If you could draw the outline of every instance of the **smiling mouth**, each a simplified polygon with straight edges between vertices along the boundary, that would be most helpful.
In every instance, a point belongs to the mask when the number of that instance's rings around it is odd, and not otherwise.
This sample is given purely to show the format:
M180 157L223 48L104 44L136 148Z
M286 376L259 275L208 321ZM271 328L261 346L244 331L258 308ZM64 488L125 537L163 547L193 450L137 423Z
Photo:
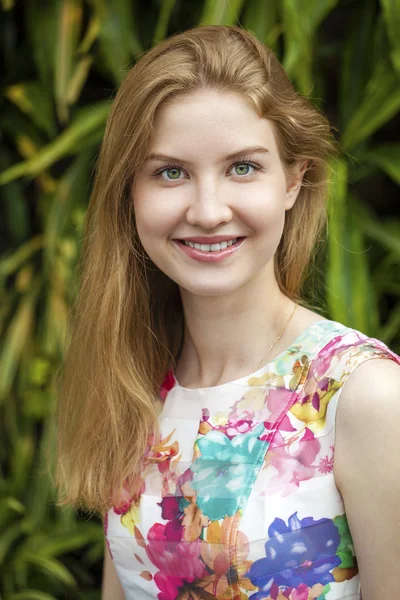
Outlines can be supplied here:
M179 243L197 250L204 252L218 252L227 248L233 246L237 244L245 238L242 237L237 237L230 240L212 244L203 244L182 240L178 240Z

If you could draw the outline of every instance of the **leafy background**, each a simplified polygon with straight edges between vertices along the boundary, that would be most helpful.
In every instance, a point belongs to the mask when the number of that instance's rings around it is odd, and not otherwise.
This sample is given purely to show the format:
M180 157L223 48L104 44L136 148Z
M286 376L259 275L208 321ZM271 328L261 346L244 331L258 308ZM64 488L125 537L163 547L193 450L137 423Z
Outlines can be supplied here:
M397 189L400 183L400 141L395 132L399 128L400 92L400 0L203 0L86 0L2 0L0 28L2 52L0 188L0 292L0 594L5 600L100 599L104 537L99 519L68 508L54 509L54 491L46 474L44 447L51 437L49 418L55 398L55 374L61 363L67 314L77 290L77 266L93 170L109 107L117 88L138 56L167 35L201 24L242 24L276 52L297 88L325 111L336 130L344 153L334 166L330 187L329 242L320 259L320 313L380 339L400 354L400 220Z

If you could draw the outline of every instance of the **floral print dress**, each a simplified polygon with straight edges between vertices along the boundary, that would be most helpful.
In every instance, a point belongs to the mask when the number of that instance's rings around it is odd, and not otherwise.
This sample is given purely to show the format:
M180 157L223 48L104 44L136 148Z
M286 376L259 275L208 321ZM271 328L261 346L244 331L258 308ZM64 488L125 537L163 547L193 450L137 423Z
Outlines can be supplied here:
M181 387L172 372L168 372L160 394L164 404L160 419L162 438L151 445L143 461L141 494L139 498L128 498L119 506L112 507L104 516L104 527L107 543L127 600L312 600L355 600L361 598L357 561L341 495L334 481L335 419L337 404L347 378L360 362L375 358L388 358L400 364L400 358L382 342L332 320L321 320L312 324L280 355L250 376L210 388L190 389Z

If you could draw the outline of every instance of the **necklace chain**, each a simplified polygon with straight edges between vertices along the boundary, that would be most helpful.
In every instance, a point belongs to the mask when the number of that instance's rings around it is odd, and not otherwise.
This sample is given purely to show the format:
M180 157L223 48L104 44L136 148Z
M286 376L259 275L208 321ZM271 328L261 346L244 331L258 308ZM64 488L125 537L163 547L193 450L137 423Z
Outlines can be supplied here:
M267 353L264 357L258 364L256 368L255 367L254 372L258 370L262 366L269 354L276 344L280 339L285 331L291 320L298 305L297 302L290 316L279 335L270 347Z

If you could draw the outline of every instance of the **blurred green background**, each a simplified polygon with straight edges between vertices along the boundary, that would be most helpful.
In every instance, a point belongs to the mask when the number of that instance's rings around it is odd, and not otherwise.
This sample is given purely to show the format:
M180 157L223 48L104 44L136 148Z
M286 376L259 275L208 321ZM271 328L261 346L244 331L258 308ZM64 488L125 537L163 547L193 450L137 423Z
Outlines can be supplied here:
M319 259L317 294L321 314L382 340L400 354L400 222L399 199L400 169L400 126L400 0L169 0L28 0L22 1L2 0L1 12L2 80L1 94L0 217L0 333L0 597L5 600L100 599L104 538L99 518L67 508L54 509L54 491L46 474L45 444L52 443L48 419L55 399L55 375L61 363L68 309L77 292L77 260L80 253L85 213L91 188L91 178L109 107L117 88L138 56L166 36L201 24L242 24L276 52L297 88L323 109L336 129L344 153L335 164L330 186L329 237L325 253Z

